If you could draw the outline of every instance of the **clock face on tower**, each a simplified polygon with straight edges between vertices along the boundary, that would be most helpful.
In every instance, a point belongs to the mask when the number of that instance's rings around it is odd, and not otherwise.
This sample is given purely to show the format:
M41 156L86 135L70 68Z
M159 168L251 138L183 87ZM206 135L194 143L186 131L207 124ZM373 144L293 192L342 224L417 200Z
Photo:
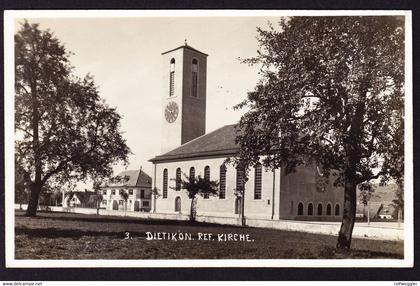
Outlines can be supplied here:
M177 118L178 114L178 106L174 101L170 101L167 105L165 109L165 116L166 120L170 123L174 122Z

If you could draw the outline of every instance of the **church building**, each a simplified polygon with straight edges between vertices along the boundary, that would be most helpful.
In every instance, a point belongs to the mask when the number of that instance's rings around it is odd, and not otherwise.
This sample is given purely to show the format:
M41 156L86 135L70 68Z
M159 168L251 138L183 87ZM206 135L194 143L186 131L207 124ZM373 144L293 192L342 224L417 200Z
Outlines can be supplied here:
M245 218L277 220L282 219L309 220L341 220L343 201L343 189L334 187L332 182L318 184L324 179L318 167L298 167L296 172L286 175L283 169L267 170L259 164L250 171L245 187L245 198L241 197L236 191L242 187L242 172L235 169L233 165L223 163L227 158L236 154L239 148L235 142L236 133L234 124L224 126L205 135L206 119L206 96L207 60L208 55L186 44L162 53L164 64L164 85L166 89L162 97L162 153L149 160L154 164L153 186L159 193L159 197L152 196L152 212L189 214L191 201L188 197L187 192L175 184L184 172L189 176L200 176L219 181L219 196L197 197L197 216L205 216L237 218L241 215L243 205Z

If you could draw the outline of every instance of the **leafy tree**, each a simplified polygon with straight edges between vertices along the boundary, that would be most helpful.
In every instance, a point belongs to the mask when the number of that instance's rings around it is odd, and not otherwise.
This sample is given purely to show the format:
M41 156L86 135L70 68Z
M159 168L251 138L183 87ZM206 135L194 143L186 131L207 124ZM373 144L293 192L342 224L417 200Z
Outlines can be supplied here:
M177 179L171 179L180 184L181 188L187 192L189 199L191 199L190 214L190 221L196 221L196 213L197 195L203 196L214 196L218 195L218 189L219 183L216 181L209 180L202 177L200 175L196 176L189 177L183 172L184 178L179 180L181 181L177 181ZM177 188L171 187L173 190Z
M97 210L97 215L99 215L100 204L104 198L101 192L100 183L96 182L94 182L93 186L93 190L94 190L96 194L90 196L89 199L89 204L90 204L94 205Z
M69 58L70 54L60 42L49 30L41 31L37 24L29 24L26 20L15 35L15 130L17 137L15 144L15 155L22 169L30 175L30 198L26 216L36 216L38 200L42 188L47 185L53 180L64 183L109 176L112 172L112 165L120 161L127 163L129 149L119 130L121 117L114 108L109 107L100 97L93 80L89 75L82 79L73 76Z
M395 193L396 198L392 200L392 205L394 208L393 218L397 217L399 219L404 219L404 190L403 185L399 184L397 184L397 187ZM401 214L401 218L400 216L399 214Z
M367 183L362 183L364 184L360 184L359 189L360 191L359 196L359 200L363 205L363 215L365 215L365 210L367 206L367 219L368 225L370 222L370 215L369 202L374 195L374 189L372 185L373 184Z
M125 190L120 190L120 196L123 198L124 202L125 210L125 214L126 216L127 207L127 203L129 196L128 192Z
M21 211L22 209L22 204L27 203L28 197L29 177L27 173L25 173L23 169L18 166L20 165L15 163L15 203L19 203L20 207L19 207Z
M269 168L285 168L286 174L295 171L296 167L303 165L320 166L327 177L333 176L335 185L344 187L344 207L341 227L339 232L337 248L350 249L356 209L356 190L358 185L380 178L382 185L390 180L402 178L403 171L404 93L404 18L389 16L347 17L301 17L283 18L276 30L271 23L268 30L258 29L259 52L256 57L243 60L244 63L261 65L260 73L262 78L244 102L240 103L236 108L246 108L246 112L239 122L237 142L240 146L238 157L249 166L255 165L262 155L263 164Z
M75 194L75 192L74 192L70 190L71 191L66 192L65 197L67 197L67 201L66 199L65 202L63 202L63 206L64 208L64 204L66 201L67 203L67 207L70 207L71 205L71 201Z
M156 212L156 203L157 199L161 196L161 190L155 187L152 190L152 195L154 199L153 202L153 207L152 212Z

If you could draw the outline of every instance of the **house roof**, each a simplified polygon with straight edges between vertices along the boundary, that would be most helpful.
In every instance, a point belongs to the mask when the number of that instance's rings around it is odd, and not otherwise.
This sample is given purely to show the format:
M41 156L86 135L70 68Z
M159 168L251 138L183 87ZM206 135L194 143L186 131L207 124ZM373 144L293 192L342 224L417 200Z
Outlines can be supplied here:
M206 54L186 44L182 45L178 47L162 53L162 55L163 55L170 52L183 48L191 50L206 56L208 56L208 54Z
M152 179L151 177L142 170L128 170L121 172L114 177L114 181L112 182L108 182L104 185L107 187L151 187Z
M238 151L239 147L235 142L236 134L236 124L224 126L214 131L194 139L164 154L155 157L149 160L154 163L157 162L169 161L183 159L190 159L199 157L220 156L233 155Z
M96 193L91 191L79 191L77 192L73 192L73 196L78 198L81 203L88 203L91 195L96 195ZM68 193L64 196L68 197L70 194Z

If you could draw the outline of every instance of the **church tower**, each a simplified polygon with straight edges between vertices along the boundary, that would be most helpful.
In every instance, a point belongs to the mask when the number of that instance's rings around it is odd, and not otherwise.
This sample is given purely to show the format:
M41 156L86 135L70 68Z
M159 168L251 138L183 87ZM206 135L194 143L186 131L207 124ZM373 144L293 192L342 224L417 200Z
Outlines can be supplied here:
M166 87L163 95L162 108L162 117L163 121L162 130L162 153L165 153L193 139L205 134L206 104L206 75L207 57L208 55L193 48L186 43L181 46L163 53L164 70L164 75L163 82Z

